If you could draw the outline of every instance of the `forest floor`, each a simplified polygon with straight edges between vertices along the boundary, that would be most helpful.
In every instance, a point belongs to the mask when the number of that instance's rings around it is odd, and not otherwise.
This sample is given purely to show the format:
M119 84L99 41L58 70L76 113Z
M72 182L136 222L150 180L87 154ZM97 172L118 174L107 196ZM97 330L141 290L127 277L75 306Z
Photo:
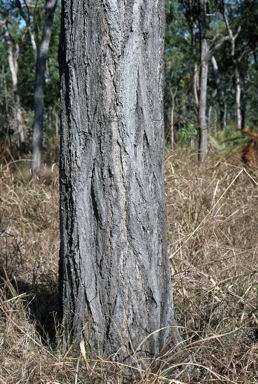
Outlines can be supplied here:
M195 153L180 149L167 156L165 164L165 185L167 200L167 213L169 253L177 319L186 343L185 354L191 353L195 368L188 379L179 377L171 379L169 369L153 374L144 371L136 383L221 383L250 384L258 383L258 184L258 171L244 166L238 156L227 158L212 155L205 164L198 166ZM51 384L108 383L118 384L123 382L124 367L101 359L94 360L69 350L64 357L62 353L62 332L56 322L59 243L59 208L58 165L44 166L40 182L30 183L29 160L13 161L1 159L0 168L0 384L37 383Z

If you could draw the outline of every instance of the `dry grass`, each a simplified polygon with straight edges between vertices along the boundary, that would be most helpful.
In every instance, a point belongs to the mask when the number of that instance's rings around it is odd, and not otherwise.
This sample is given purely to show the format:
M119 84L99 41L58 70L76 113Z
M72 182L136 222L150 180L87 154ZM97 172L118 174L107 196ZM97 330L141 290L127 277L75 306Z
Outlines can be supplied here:
M196 362L200 367L200 375L209 375L209 382L258 383L258 324L257 318L258 302L258 240L257 236L258 206L258 173L253 170L245 168L238 158L225 159L214 157L200 167L194 165L194 157L190 153L181 159L179 153L168 158L166 162L166 181L168 224L169 250L174 288L174 297L179 323L183 328L183 333L191 346ZM203 382L200 377L198 382Z
M238 158L226 159L213 156L204 166L197 166L195 154L177 151L167 158L165 166L168 224L169 251L174 289L174 298L178 320L187 343L186 353L192 352L195 369L188 379L180 377L171 379L167 368L155 374L138 371L137 383L230 383L245 384L258 382L258 258L257 254L258 188L258 172L245 168ZM83 351L62 356L61 351L62 338L52 314L57 311L56 302L59 239L58 234L58 167L44 168L41 182L31 184L27 161L12 162L0 164L0 268L0 377L0 383L46 383L51 384L80 383L123 383L127 367L102 360L91 360L84 355Z

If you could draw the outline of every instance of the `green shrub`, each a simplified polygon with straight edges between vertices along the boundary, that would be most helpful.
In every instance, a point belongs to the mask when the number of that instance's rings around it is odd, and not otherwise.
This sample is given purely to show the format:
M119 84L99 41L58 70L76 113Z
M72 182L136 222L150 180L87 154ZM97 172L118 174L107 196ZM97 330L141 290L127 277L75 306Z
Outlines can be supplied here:
M196 139L198 132L194 124L188 124L179 129L177 136L179 145L184 146L190 145L189 144L192 139Z

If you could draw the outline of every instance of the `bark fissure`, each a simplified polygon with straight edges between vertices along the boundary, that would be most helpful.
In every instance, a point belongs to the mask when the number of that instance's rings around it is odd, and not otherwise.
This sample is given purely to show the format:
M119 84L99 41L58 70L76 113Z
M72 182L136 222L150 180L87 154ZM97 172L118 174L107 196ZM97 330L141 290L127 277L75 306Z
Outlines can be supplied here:
M116 2L110 0L90 2L78 0L72 22L66 14L70 0L64 0L63 15L65 19L60 47L60 61L62 92L61 98L62 114L60 181L61 187L61 247L60 270L75 269L79 275L71 274L71 279L79 279L70 284L61 279L62 305L66 314L64 318L65 335L71 325L73 339L78 334L90 340L95 352L119 361L132 357L155 357L169 340L174 343L170 326L175 325L171 284L167 252L165 202L163 179L163 158L164 152L162 110L162 42L164 37L163 18L163 3L145 2L141 0ZM73 212L79 242L71 234L71 229L62 222ZM73 289L72 301L78 302L78 307L72 307L68 292ZM140 350L136 350L145 337L146 341ZM69 207L69 195L74 198ZM147 337L153 331L158 331L151 337ZM65 346L70 343L65 336Z

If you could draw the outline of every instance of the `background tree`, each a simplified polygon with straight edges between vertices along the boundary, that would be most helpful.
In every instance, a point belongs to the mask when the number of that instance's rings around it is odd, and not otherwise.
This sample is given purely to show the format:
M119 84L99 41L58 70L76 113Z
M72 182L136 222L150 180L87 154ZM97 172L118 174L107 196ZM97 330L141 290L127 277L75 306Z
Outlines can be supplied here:
M206 109L207 101L207 89L208 73L209 53L209 49L207 40L207 36L206 9L206 0L199 0L199 20L200 42L200 50L201 52L200 57L201 63L200 67L201 67L199 94L199 122L200 134L199 157L200 161L204 161L207 156L208 148L208 133Z
M256 98L255 81L248 81L251 72L254 76L257 45L257 26L254 21L258 8L258 1L205 1L206 10L204 14L206 26L206 41L208 50L206 54L201 57L201 11L199 0L187 0L177 1L167 0L166 3L168 31L173 29L173 22L177 26L173 37L167 33L166 42L166 52L173 52L173 64L184 50L181 66L185 71L176 70L172 78L169 74L173 70L172 59L165 55L166 80L165 95L165 116L169 115L171 106L174 105L174 124L177 130L175 136L178 144L180 140L180 135L188 130L190 139L192 124L199 128L200 138L202 138L202 131L212 135L219 135L222 128L226 130L223 134L227 135L230 129L245 126L254 127L256 112L253 102ZM187 84L183 91L184 96L178 93L172 102L170 89L177 89L178 84ZM207 75L206 89L200 86L203 70L206 66L208 70ZM184 119L181 118L182 114L178 107L182 99L187 107L184 111ZM208 96L202 98L206 103L206 108L200 105L201 94ZM206 140L200 140L207 152L207 144L208 134ZM184 46L177 37L182 33L184 40ZM234 54L232 57L232 36L234 40ZM207 124L207 130L202 130L201 126L206 127L201 122ZM188 84L184 81L188 77Z
M40 176L41 158L42 145L43 137L43 128L44 106L44 94L45 74L46 64L52 29L57 0L46 0L45 7L45 18L41 41L39 51L37 55L36 66L35 84L34 97L34 111L35 113L33 130L32 147L32 156L31 167L32 175L36 176Z
M10 22L12 13L15 13L16 8L12 4L10 5L2 1L0 4L2 6L1 15L0 26L2 27L3 31L4 40L6 45L7 51L8 62L11 76L13 92L14 108L15 132L19 138L19 147L21 154L24 150L25 144L25 131L23 121L19 90L18 83L18 63L19 53L20 49L19 44L13 37L10 31ZM16 22L13 29L16 35L18 27Z
M214 76L215 90L217 94L219 114L219 124L221 131L226 128L226 108L225 101L224 88L221 82L219 67L218 66L217 61L214 55L212 55L211 58L211 62L213 70Z
M189 38L188 26L182 10L176 0L166 1L166 26L164 59L165 63L165 90L164 94L165 124L165 134L171 145L171 150L178 141L177 132L182 126L187 125L189 121L192 122L197 111L190 89L192 86L191 79L193 60L191 53L191 42Z
M17 139L15 133L17 130L17 124L15 114L12 116L11 112L16 111L14 99L11 95L13 92L13 83L10 68L8 62L8 53L12 47L12 55L16 62L17 75L18 93L20 100L20 115L23 121L22 126L26 132L25 148L27 149L31 146L32 134L32 128L34 120L34 96L36 69L35 59L37 59L38 47L40 47L45 19L45 1L15 1L13 2L1 0L0 23L3 25L4 21L7 21L9 37L11 38L9 49L3 34L0 43L1 84L0 101L0 118L1 122L0 129L0 137L4 139L5 143L10 143L13 149L11 155L15 157L19 155L19 151L17 151ZM55 162L58 158L58 154L56 140L51 138L58 134L59 120L58 116L59 104L59 76L57 60L57 55L60 25L60 11L58 7L53 26L53 32L49 48L50 53L47 58L44 76L45 84L44 92L45 96L44 109L44 119L46 123L44 126L44 133L45 143L48 143L48 148L55 145ZM19 54L15 55L16 47L19 47ZM48 150L48 157L44 156L44 161L48 160L49 154ZM4 33L4 27L0 29Z
M91 352L120 361L129 361L142 357L151 359L171 349L181 340L175 322L171 282L167 251L165 205L163 178L164 145L163 136L163 64L164 10L162 1L120 3L95 1L91 2L63 0L60 60L61 82L61 153L60 176L61 200L61 234L60 285L62 300L65 348L84 337Z

